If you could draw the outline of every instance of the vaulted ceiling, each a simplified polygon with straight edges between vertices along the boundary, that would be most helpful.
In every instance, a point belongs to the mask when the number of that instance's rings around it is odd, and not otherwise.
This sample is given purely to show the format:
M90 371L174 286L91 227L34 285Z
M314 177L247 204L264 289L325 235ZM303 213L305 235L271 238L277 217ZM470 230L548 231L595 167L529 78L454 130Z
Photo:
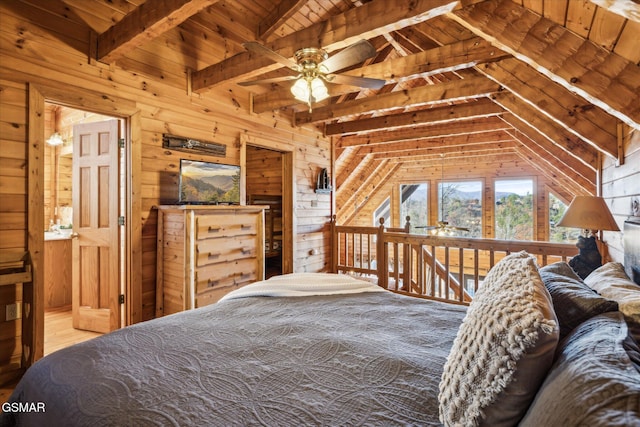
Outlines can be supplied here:
M623 159L621 139L627 129L640 127L640 5L637 0L309 0L118 0L54 0L50 1L24 0L14 5L33 20L53 14L66 18L58 24L50 20L42 25L66 25L67 44L82 46L88 30L92 38L91 53L99 62L110 63L200 93L222 87L251 98L254 114L271 114L275 110L292 117L293 124L315 126L334 139L338 206L351 195L343 194L346 187L360 188L371 175L383 180L407 162L439 162L442 155L479 158L509 153L518 156L572 194L594 193L601 156ZM349 75L385 79L387 85L376 91L331 83L329 100L314 105L311 112L291 96L289 83L242 87L237 82L288 75L283 65L245 50L241 44L254 39L288 59L302 47L322 47L331 55L364 38L376 48L376 56L343 72Z

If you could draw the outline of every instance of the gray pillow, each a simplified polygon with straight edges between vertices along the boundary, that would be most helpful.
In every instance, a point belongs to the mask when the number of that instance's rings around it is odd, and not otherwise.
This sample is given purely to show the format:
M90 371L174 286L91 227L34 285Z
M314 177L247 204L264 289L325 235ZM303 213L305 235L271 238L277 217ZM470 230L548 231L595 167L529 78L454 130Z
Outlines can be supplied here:
M440 387L439 400L440 420L447 426L513 426L521 419L530 404L552 363L558 340L558 328L550 297L538 273L534 258L523 251L506 257L491 269L474 298L460 327L444 367Z
M630 338L622 312L610 312L591 318L576 328L558 347L556 360L527 413L520 424L521 427L533 427L559 425L564 427L579 426L640 426L640 367L638 363L639 346Z
M572 330L583 322L599 314L618 310L618 303L603 297L590 288L578 277L570 266L564 262L558 262L540 268L539 273L552 299L554 308L560 327L560 340L568 335Z

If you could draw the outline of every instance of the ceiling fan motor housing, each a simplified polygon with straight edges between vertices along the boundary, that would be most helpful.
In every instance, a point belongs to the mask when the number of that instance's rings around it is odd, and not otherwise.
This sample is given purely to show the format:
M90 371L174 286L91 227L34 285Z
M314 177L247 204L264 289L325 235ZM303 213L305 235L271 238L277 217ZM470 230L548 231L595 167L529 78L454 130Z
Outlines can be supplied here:
M303 48L296 51L295 55L298 65L302 68L301 72L311 71L318 72L318 65L329 57L325 50L317 48Z

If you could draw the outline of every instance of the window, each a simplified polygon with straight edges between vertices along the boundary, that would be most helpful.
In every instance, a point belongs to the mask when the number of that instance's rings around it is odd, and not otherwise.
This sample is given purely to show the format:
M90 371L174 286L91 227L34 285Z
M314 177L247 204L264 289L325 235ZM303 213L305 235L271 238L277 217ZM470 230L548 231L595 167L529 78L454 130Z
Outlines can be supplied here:
M375 210L373 217L373 226L378 227L380 224L379 219L384 217L384 223L385 227L390 227L390 199L388 196L383 203Z
M533 240L533 181L529 179L521 180L500 180L495 182L495 238L509 240Z
M578 237L580 234L580 230L574 228L558 227L556 225L560 220L564 214L568 206L564 203L552 193L549 193L549 242L568 242L577 241Z
M423 228L413 229L416 226L423 226L427 225L427 214L428 186L426 183L414 184L400 185L400 196L401 200L400 209L400 226L404 226L406 217L409 216L412 227L412 231L418 234L425 234L426 230Z
M482 183L479 181L470 181L468 182L443 182L439 184L438 192L439 198L438 202L439 208L439 220L448 222L449 226L464 227L470 229L464 236L471 237L482 237Z

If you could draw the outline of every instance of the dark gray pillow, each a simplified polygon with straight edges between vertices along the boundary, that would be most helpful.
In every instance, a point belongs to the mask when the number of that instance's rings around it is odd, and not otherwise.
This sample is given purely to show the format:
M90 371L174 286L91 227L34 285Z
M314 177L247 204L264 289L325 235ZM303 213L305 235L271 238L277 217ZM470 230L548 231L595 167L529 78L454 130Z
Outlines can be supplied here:
M579 326L558 346L556 360L519 427L561 425L565 427L576 426L640 426L640 366L638 366L638 347L628 334L627 326L621 312L610 312L591 318Z
M617 302L603 297L594 291L579 278L568 264L564 262L558 262L539 269L540 276L551 296L555 312L558 319L560 330L560 340L568 335L572 330L583 322L599 314L618 310Z

